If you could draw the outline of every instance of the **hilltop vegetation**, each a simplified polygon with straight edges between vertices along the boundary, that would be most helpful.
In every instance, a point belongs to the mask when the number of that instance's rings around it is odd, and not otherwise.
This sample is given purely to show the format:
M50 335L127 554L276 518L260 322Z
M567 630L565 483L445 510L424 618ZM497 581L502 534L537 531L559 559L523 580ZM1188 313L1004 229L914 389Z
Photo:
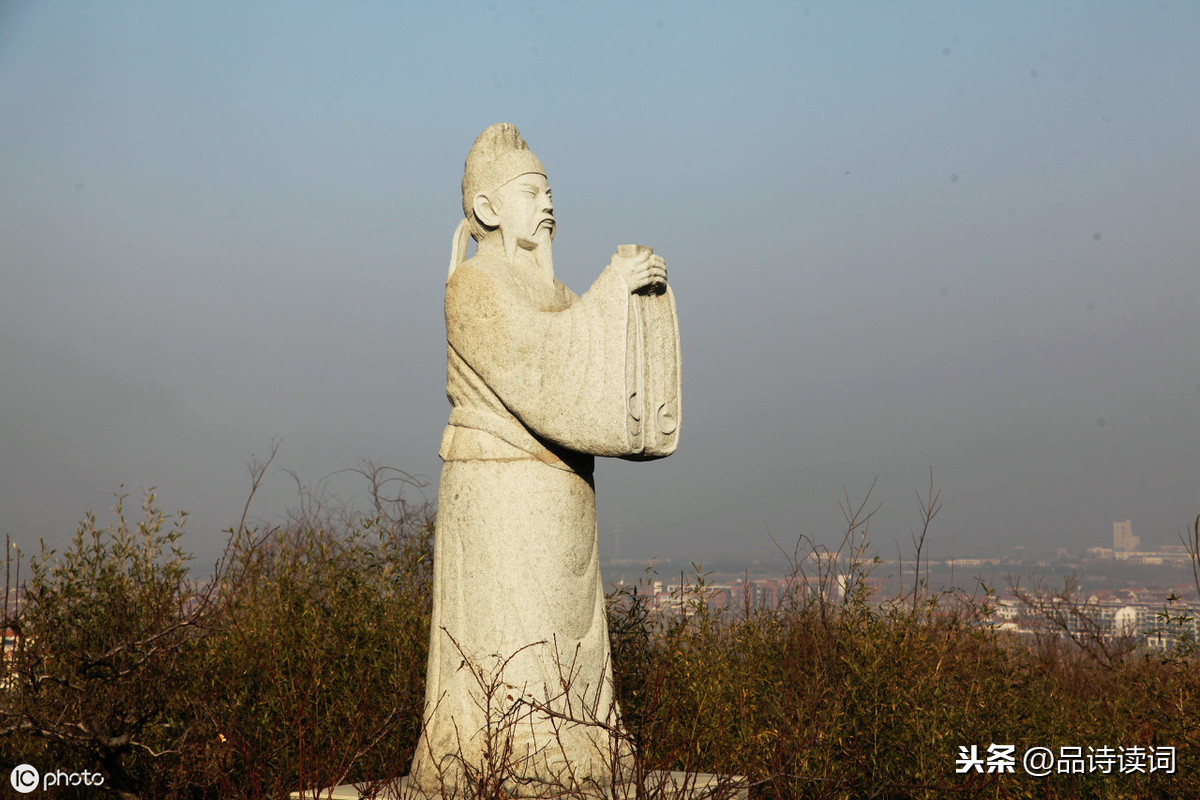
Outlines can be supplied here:
M65 553L44 550L23 564L9 563L9 585L24 585L24 605L5 609L17 644L5 654L6 681L0 697L0 753L6 766L28 763L42 770L99 770L109 791L125 798L279 798L298 788L368 781L368 792L405 774L419 730L428 630L433 527L432 509L405 501L412 479L400 472L367 468L373 507L355 513L303 493L299 510L274 527L238 525L210 581L191 580L183 517L164 515L148 493L136 524L126 519L123 495L107 528L88 514ZM1200 796L1200 662L1194 642L1184 638L1162 653L1102 636L1013 638L989 626L989 588L934 591L917 581L899 602L881 606L869 596L866 580L874 566L865 504L847 507L846 539L836 556L843 593L813 591L831 576L803 574L811 544L795 549L795 589L778 608L715 612L703 600L704 572L693 574L681 611L658 612L638 587L622 587L608 597L615 675L627 731L644 768L747 775L755 797L774 798L1107 798ZM1021 755L1033 748L1080 748L1081 774L1027 775ZM1174 747L1174 772L1136 757ZM938 506L932 490L920 507L926 532ZM1011 745L1013 771L996 771L1006 760L991 745ZM255 488L265 467L253 470Z

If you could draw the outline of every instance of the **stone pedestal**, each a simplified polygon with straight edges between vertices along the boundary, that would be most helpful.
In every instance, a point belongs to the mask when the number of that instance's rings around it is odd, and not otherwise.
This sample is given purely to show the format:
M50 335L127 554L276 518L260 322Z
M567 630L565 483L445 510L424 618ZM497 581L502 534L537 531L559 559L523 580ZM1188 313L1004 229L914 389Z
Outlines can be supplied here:
M744 777L698 773L651 771L646 778L647 797L657 800L748 800L748 782ZM330 788L291 793L290 797L299 800L359 800L362 796L352 783ZM408 778L403 778L398 791L384 789L376 795L377 800L444 800L440 795L431 796L408 786ZM618 792L612 800L633 800L636 796L636 788L630 784L622 791ZM547 794L544 800L570 800L578 795L566 793L557 795Z

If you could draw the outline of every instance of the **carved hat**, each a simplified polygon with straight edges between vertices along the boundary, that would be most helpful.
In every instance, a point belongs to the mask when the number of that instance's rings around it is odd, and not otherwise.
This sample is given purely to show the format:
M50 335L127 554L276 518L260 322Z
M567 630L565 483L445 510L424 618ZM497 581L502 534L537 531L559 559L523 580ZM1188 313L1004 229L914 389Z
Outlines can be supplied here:
M496 189L520 175L529 173L546 174L541 162L531 151L515 126L509 123L498 123L488 127L477 138L466 158L462 187L462 201L465 217L469 222L472 234L477 241L487 230L476 220L473 208L475 197Z

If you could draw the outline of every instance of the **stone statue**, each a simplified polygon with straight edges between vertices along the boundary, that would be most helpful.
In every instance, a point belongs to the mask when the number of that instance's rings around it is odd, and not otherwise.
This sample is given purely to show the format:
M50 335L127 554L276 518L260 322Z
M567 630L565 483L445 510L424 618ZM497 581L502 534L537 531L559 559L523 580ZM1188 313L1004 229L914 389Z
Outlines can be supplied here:
M456 232L446 290L447 394L453 408L438 452L444 462L438 497L431 629L423 732L414 759L408 785L428 793L448 793L489 771L503 775L502 791L512 797L546 794L549 787L592 787L605 793L629 759L614 698L604 596L599 569L593 471L595 455L652 460L675 452L680 426L680 374L678 325L663 259L644 246L623 245L582 298L554 278L551 249L557 226L546 172L513 125L497 123L480 134L467 156L462 187L464 219ZM468 233L478 242L476 256L464 262Z

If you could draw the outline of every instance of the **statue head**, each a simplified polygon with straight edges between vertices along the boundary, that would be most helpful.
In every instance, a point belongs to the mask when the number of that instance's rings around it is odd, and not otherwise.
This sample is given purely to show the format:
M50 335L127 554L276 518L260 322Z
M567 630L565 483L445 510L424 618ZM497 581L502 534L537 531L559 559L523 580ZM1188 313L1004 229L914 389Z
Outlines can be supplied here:
M554 232L553 208L549 201L549 188L544 167L531 151L515 126L508 123L498 123L487 128L477 138L466 159L462 187L463 210L473 237L478 242L499 228L507 226L517 228L510 233L521 238L531 237L535 232L552 237Z

